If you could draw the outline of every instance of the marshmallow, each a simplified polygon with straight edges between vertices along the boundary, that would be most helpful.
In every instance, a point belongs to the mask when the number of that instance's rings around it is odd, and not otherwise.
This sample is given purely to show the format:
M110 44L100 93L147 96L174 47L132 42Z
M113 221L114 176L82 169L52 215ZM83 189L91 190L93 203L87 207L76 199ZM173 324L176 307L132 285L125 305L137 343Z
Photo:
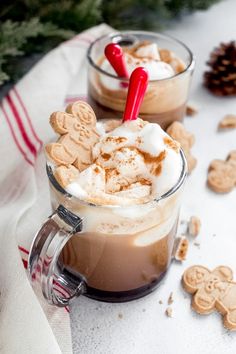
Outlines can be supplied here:
M90 165L88 168L81 172L78 178L68 185L66 187L66 191L75 196L81 199L87 199L91 194L91 196L95 196L105 191L105 171L100 167L95 164Z
M149 58L151 59L161 61L160 56L157 44L155 43L151 43L151 44L140 46L135 52L136 56L140 57L141 58Z
M159 80L171 77L175 75L175 71L171 65L163 61L161 61L159 53L157 44L151 43L152 44L145 45L138 47L134 54L134 55L125 52L124 55L128 73L131 74L135 68L142 66L148 71L150 80ZM112 79L109 77L101 75L101 80L104 86L112 90L120 90L121 88L118 80ZM108 61L105 58L100 67L107 73L117 76L114 70Z

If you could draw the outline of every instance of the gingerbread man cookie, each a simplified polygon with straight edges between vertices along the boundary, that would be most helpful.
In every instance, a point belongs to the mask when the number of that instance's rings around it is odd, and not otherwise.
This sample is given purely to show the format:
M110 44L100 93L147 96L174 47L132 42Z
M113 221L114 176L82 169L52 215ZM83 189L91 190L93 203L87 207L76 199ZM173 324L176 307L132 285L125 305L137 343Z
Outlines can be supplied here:
M64 188L69 184L71 183L79 177L79 170L75 167L72 165L67 165L69 166L60 165L62 166L58 166L54 171L54 176L60 185Z
M197 163L197 161L195 157L191 154L191 148L195 142L195 138L193 134L188 132L185 128L181 122L175 121L168 127L166 132L174 139L179 142L183 150L187 160L188 168L189 173L194 169Z
M56 143L47 144L45 148L48 156L57 166L63 165L66 166L73 165L81 171L87 167L92 163L92 148L99 138L99 134L96 128L96 117L91 107L86 102L78 101L66 107L66 112L54 112L50 118L50 123L55 132L61 135Z
M219 160L213 160L209 166L207 182L208 186L214 191L218 193L227 193L231 191L236 185L236 150L230 152L226 160L227 161Z
M182 280L183 287L188 293L193 294L192 303L192 308L200 314L208 314L216 310L220 312L223 316L223 323L226 328L232 330L236 330L236 282L233 281L233 272L228 266L219 266L212 271L205 267L197 265L194 265L186 270L183 275Z

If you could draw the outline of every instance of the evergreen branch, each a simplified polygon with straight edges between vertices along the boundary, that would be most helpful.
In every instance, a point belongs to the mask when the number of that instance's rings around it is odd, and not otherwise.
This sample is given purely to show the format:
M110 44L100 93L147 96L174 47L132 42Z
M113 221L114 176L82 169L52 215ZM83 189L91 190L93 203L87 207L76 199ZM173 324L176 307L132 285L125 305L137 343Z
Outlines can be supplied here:
M32 18L29 22L24 21L20 23L9 20L3 22L0 26L0 85L9 79L9 75L4 71L4 64L9 61L9 58L19 56L25 54L26 50L25 46L31 38L35 38L39 36L42 36L46 38L51 37L59 37L62 39L69 39L74 35L74 31L64 30L59 28L55 25L51 23L44 23L40 22L38 18Z
M1 85L5 82L9 80L9 77L5 72L1 71L1 65L0 68L0 85Z
M22 60L28 55L32 56L35 53L44 53L59 44L61 40L69 39L76 33L102 22L105 22L118 29L146 29L155 30L159 28L169 20L177 16L196 10L202 10L221 0L59 0L3 0L4 6L0 6L0 85L4 82L15 77L18 78L21 71L21 62L19 56L23 56Z

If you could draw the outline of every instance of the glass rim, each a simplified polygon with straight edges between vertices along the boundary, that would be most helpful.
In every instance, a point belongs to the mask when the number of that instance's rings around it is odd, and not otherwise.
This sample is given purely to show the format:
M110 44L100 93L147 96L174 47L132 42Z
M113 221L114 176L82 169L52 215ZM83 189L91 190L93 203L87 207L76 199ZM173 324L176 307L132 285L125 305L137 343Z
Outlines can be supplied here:
M80 204L88 206L97 207L107 208L112 209L127 208L127 209L131 207L143 207L148 205L154 202L157 203L164 199L168 198L170 196L179 190L179 189L183 184L186 178L187 174L187 162L183 151L181 147L180 149L180 154L182 161L182 168L178 181L169 190L159 197L158 198L154 198L144 203L138 204L118 205L96 204L89 202L83 200L69 193L59 184L54 176L52 168L47 162L46 164L46 168L47 174L49 181L53 186L56 190L69 199L73 199L78 200Z
M181 41L172 36L163 34L158 32L143 31L139 31L135 30L137 31L131 31L113 32L109 34L106 34L101 36L91 43L87 51L87 59L90 65L98 71L103 74L114 79L119 80L117 81L129 82L129 79L125 78L120 78L115 75L109 73L99 67L93 60L91 56L91 52L94 45L99 41L107 37L107 38L111 38L120 34L134 35L137 34L146 34L162 37L162 38L170 41L175 42L184 48L188 53L190 58L190 62L186 68L182 71L170 77L161 79L149 80L149 83L153 83L162 81L167 81L182 75L186 73L187 72L189 72L193 71L195 63L195 59L193 54L191 50Z

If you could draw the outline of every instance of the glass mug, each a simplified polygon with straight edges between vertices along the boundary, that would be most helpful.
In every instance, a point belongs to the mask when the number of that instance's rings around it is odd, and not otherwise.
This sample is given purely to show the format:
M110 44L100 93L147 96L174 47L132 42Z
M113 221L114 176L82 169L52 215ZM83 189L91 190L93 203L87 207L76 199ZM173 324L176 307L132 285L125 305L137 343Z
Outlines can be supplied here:
M104 49L109 42L117 43L124 47L128 47L142 41L149 41L153 43L157 43L159 48L166 49L174 52L184 65L185 69L181 72L169 78L157 80L150 80L148 86L143 102L140 109L140 117L151 122L159 123L164 130L175 120L183 121L185 113L191 78L195 64L193 56L190 50L181 42L168 36L157 33L138 31L127 31L103 36L93 42L88 50L87 56L89 65L88 72L88 102L93 108L98 119L105 118L120 118L125 106L127 91L127 85L123 84L129 80L120 78L105 71L99 66L104 57Z
M159 198L144 204L131 206L100 206L85 202L69 194L59 185L54 176L51 167L47 165L47 173L49 181L53 213L43 225L36 235L31 247L29 258L29 272L32 285L40 288L44 296L49 303L59 306L66 306L71 299L82 294L93 299L110 302L120 302L132 300L143 296L154 290L167 271L171 262L178 220L180 202L187 171L187 165L184 155L181 149L182 169L178 181L170 190Z

